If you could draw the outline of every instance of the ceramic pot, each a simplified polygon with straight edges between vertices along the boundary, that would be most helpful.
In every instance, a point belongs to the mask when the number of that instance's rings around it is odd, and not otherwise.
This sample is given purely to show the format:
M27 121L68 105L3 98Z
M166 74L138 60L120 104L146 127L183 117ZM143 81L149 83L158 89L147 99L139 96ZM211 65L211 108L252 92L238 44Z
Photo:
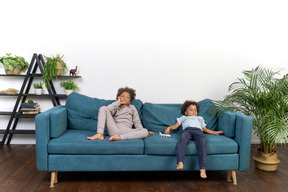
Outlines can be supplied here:
M18 75L21 71L22 70L18 68L14 68L12 71L8 70L5 70L6 74L9 75Z
M271 153L264 153L259 149L257 149L255 156L253 158L255 163L255 167L258 169L265 171L275 171L277 170L277 166L280 162L279 158L278 160L277 152Z
M34 88L36 96L37 95L41 95L42 94L42 90L44 89Z
M65 89L65 93L67 96L71 94L73 91L74 90L69 90Z

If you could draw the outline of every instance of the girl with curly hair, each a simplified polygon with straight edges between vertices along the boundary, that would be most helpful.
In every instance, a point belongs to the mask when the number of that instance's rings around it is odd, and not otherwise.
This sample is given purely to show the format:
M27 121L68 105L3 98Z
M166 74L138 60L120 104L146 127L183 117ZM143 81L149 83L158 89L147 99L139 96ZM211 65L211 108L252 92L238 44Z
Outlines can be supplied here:
M123 88L119 88L116 98L118 100L107 106L103 106L99 109L97 130L97 134L86 138L92 140L98 139L100 140L104 139L104 134L103 136L105 126L110 137L109 141L123 140L132 139L141 139L145 138L150 135L153 135L153 132L149 132L142 126L141 121L139 117L138 112L134 105L130 103L135 99L136 95L136 91L134 89L127 87ZM136 129L132 129L133 123L135 128Z

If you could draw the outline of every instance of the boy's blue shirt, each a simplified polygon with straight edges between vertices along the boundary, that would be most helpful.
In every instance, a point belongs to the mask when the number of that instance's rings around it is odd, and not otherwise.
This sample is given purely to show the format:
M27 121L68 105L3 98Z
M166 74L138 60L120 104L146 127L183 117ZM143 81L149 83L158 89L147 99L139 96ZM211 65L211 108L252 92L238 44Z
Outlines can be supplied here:
M177 118L177 122L178 122L180 126L182 124L183 131L184 130L188 127L193 127L201 129L203 132L203 128L206 127L206 124L202 116L184 116L184 115L179 118Z

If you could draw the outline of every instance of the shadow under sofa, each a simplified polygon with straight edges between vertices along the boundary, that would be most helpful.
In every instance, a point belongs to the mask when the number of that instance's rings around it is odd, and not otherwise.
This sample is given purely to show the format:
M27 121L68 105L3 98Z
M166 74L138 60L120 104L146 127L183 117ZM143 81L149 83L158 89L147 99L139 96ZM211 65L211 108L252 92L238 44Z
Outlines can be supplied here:
M176 145L182 132L181 128L177 131L171 131L171 138L159 136L159 132L163 133L166 127L175 124L177 118L181 116L181 104L162 104L144 103L140 100L133 100L132 104L136 107L143 125L149 131L153 131L155 135L142 139L124 140L109 142L109 136L106 135L104 140L89 140L85 138L95 134L97 130L98 111L101 106L106 106L116 100L107 100L89 97L78 93L71 93L68 97L65 106L59 105L52 108L36 116L35 122L36 130L36 157L37 167L39 171L47 171L51 172L51 188L57 181L57 172L82 171L176 171ZM230 180L232 175L233 183L237 185L236 171L246 171L249 167L252 127L252 118L237 112L227 112L220 116L210 116L208 113L212 103L208 98L199 102L199 116L203 116L208 128L214 130L220 130L225 131L223 135L216 136L216 135L205 134L206 139L207 151L206 170L228 170L227 179ZM183 171L188 171L199 170L197 151L194 141L191 141L188 145L185 158Z

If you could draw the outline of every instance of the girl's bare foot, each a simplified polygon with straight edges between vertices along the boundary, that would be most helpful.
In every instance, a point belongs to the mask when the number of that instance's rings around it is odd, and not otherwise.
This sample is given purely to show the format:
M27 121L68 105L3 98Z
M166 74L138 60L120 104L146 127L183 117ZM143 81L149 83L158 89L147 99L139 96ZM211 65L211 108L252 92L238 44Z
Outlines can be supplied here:
M98 133L96 134L91 137L87 137L87 139L92 140L97 140L95 139L102 140L104 139L104 137L102 133Z
M109 140L110 141L116 141L121 140L121 137L118 135L113 135L115 136L111 136Z
M179 162L177 168L177 170L179 170L183 169L184 165L183 162Z
M206 179L207 178L206 171L205 169L200 169L200 177L204 179Z

